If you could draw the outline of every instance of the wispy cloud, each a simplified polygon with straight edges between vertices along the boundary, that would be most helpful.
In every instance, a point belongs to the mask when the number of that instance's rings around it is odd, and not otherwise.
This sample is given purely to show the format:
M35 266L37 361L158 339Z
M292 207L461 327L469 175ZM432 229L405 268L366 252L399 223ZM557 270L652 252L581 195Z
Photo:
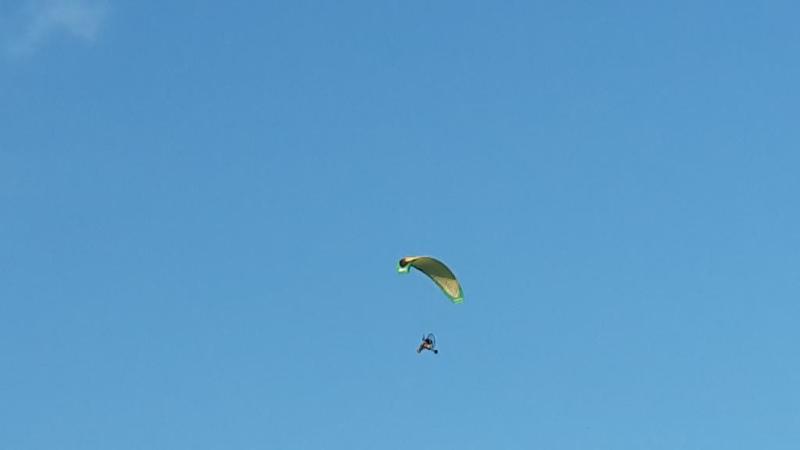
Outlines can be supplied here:
M12 11L3 21L6 29L4 37L4 45L10 54L21 55L33 53L52 39L62 36L66 36L92 43L97 38L107 13L107 5L105 1L99 0L23 0L16 11Z

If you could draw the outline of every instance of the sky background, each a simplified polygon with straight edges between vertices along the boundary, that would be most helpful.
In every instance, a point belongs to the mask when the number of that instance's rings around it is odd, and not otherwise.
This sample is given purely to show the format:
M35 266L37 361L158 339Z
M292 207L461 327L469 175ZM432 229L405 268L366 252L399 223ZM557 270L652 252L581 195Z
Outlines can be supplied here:
M789 1L389 1L143 2L60 0L0 2L0 447L13 450L128 449L542 449L555 450L796 449L800 438L800 207L800 110L800 5ZM400 256L432 254L448 262L464 284L465 304L453 306L422 274L397 275ZM440 355L414 353L421 335L432 330L439 338Z

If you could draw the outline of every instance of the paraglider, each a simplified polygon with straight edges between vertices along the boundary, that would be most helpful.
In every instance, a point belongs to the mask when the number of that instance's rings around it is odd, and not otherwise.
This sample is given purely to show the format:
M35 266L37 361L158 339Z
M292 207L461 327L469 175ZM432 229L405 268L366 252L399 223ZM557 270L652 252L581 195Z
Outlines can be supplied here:
M430 256L408 256L400 259L397 269L399 273L408 273L412 267L421 272L430 278L454 304L459 304L463 302L463 292L460 283L452 271L442 262ZM433 333L429 333L423 336L422 340L417 349L418 354L425 350L438 354L438 350L436 347L436 339Z
M444 263L432 257L426 256L408 256L403 258L399 261L397 269L399 273L408 273L412 267L428 276L454 304L459 304L463 302L463 294L461 286L454 274Z

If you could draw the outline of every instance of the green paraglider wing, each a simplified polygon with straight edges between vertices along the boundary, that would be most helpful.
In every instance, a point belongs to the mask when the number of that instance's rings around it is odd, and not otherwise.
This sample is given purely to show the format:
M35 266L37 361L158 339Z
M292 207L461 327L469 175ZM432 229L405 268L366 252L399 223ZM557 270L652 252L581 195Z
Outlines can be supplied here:
M401 259L398 264L398 272L403 273L408 273L411 267L413 267L428 276L433 282L437 284L448 298L454 303L458 304L463 302L463 293L459 282L451 270L442 262L434 258L426 256L409 256Z

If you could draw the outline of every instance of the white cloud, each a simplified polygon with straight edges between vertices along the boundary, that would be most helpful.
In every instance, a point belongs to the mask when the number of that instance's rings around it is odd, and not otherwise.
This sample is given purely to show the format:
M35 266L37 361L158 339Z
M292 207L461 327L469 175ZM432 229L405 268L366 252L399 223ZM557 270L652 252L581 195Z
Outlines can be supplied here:
M7 51L13 54L28 54L32 53L52 39L61 36L67 36L89 42L95 41L106 16L107 9L105 2L98 0L23 0L17 11L4 19L7 30L5 34L5 44Z

